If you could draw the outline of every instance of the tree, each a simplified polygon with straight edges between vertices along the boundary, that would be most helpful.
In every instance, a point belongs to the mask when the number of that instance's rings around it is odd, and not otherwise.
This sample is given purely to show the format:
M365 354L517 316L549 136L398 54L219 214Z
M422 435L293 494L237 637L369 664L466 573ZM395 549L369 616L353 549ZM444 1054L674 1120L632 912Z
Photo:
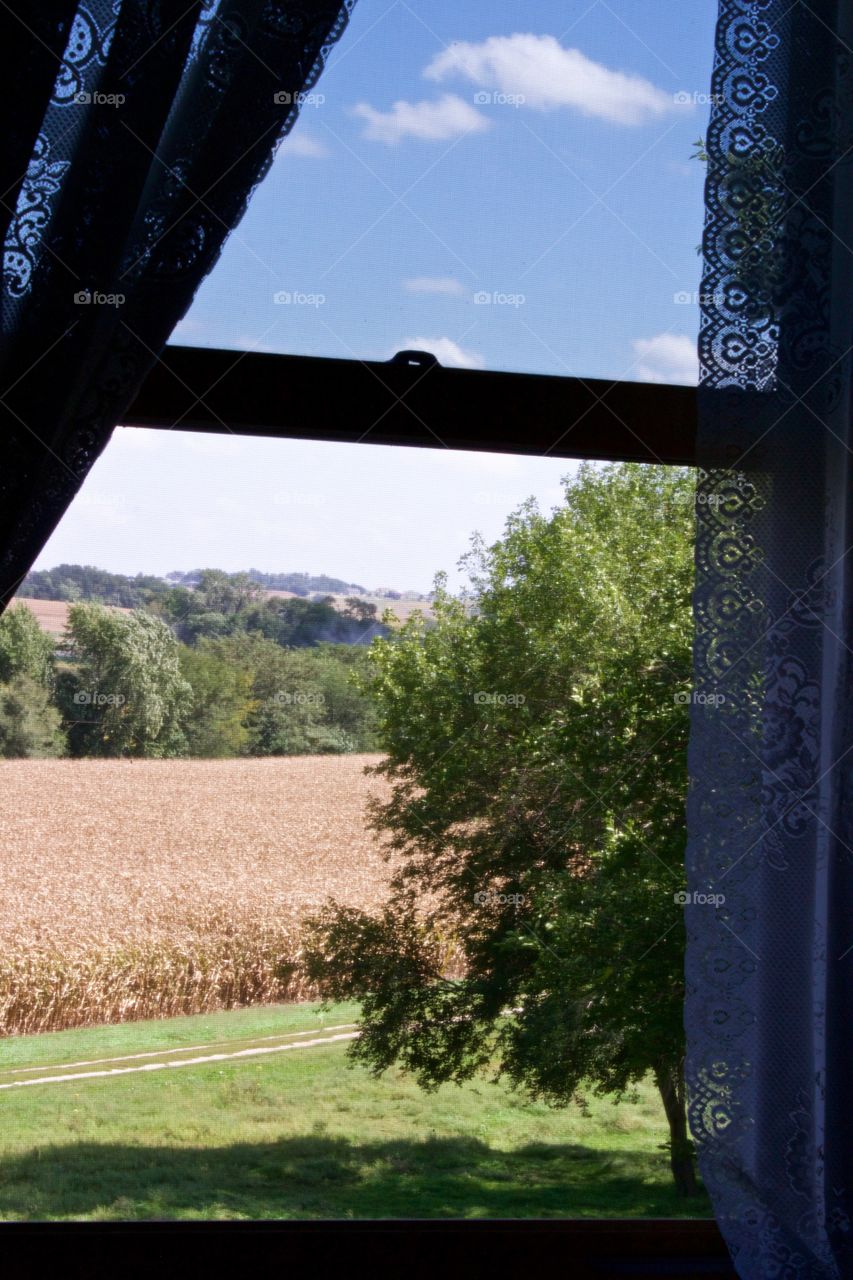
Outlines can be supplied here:
M9 681L0 685L0 758L45 758L64 755L65 739L61 727L61 717L45 686L25 675L16 675Z
M378 621L377 606L371 602L351 596L344 600L343 615L352 619L362 626Z
M122 574L114 574L96 567L73 564L61 564L48 571L35 571L28 573L17 593L22 597L62 600L72 602L83 600L123 607L140 607L149 603L167 590L167 582L155 576L138 574L132 577Z
M252 755L321 754L376 750L375 726L376 710L371 699L357 687L356 675L366 673L369 656L366 648L324 644L314 647L287 649L252 632L209 643L209 648L233 667L251 671L251 705L246 721L249 737L247 752Z
M192 691L180 671L177 641L167 624L142 609L127 614L97 605L77 604L69 609L69 631L74 665L59 677L59 694L69 726L69 744L73 755L168 757L183 754L187 745L181 724L191 705Z
M34 614L26 605L18 604L7 609L0 617L0 683L5 683L17 676L22 675L46 688L52 687L53 677L54 641L42 630Z
M248 719L256 705L252 697L252 672L250 668L227 659L209 642L202 642L196 649L181 646L179 658L181 673L191 688L191 701L183 722L189 756L201 758L229 758L243 754L249 743Z
M170 588L158 602L158 607L177 635L184 643L193 644L199 638L213 638L232 634L245 628L247 616L261 605L265 590L243 573L229 575L222 570L206 569L199 572L197 583L192 589L182 586Z
M33 613L24 605L14 605L0 617L0 758L41 758L63 755L66 741L61 730L61 717L53 702L55 684L53 639L42 631Z
M373 806L373 825L388 835L397 858L389 902L378 915L328 904L310 923L307 952L308 975L331 997L361 999L363 1024L351 1054L378 1073L398 1060L428 1088L490 1068L557 1106L584 1097L584 1089L625 1097L650 1071L657 1082L669 1125L671 1170L680 1193L697 1189L685 1116L683 1061L683 909L676 900L684 881L687 715L691 643L693 483L688 473L660 466L586 467L566 487L564 505L547 518L530 502L509 519L503 539L490 548L476 542L467 560L472 585L465 598L453 598L439 580L432 629L416 618L372 647L374 674L366 682L379 703L380 737L387 759L375 769L390 782L390 798ZM446 955L455 946L461 976L449 977Z

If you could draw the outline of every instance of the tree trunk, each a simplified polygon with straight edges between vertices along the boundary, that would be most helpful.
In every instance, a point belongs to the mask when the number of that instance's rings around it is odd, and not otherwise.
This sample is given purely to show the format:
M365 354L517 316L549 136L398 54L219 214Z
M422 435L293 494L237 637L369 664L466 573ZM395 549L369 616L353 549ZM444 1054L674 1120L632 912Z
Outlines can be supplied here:
M669 1145L671 1169L678 1195L684 1197L692 1197L700 1194L696 1176L693 1148L689 1135L686 1110L686 1094L682 1065L675 1068L668 1065L655 1070L655 1077L669 1125L670 1139Z

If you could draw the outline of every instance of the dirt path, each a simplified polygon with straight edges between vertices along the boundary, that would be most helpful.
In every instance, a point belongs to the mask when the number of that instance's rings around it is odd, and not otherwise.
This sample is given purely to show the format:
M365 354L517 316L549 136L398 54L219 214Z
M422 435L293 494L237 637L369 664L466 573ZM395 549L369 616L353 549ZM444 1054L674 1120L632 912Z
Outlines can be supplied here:
M21 1077L0 1083L1 1090L179 1068L240 1059L315 1047L325 1044L354 1040L359 1034L354 1024L341 1024L324 1029L319 1033L307 1031L286 1033L276 1036L253 1038L247 1047L214 1053L201 1052L217 1044L246 1045L247 1040L217 1041L207 1045L193 1046L62 1064L11 1069L0 1074ZM105 1064L135 1062L143 1058L156 1060L128 1066L109 1066ZM93 1065L101 1068L96 1070L80 1070Z

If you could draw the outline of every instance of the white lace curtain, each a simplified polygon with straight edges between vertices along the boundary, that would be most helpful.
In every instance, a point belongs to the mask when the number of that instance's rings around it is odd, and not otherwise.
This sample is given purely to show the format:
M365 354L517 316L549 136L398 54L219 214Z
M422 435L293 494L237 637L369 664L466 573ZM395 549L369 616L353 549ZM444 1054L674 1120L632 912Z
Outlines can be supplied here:
M691 1121L702 1173L741 1278L829 1279L853 1276L853 720L851 574L853 535L851 372L853 327L853 4L844 0L720 0L708 157L701 355L695 688L691 735L688 888L722 905L687 904L687 1068Z

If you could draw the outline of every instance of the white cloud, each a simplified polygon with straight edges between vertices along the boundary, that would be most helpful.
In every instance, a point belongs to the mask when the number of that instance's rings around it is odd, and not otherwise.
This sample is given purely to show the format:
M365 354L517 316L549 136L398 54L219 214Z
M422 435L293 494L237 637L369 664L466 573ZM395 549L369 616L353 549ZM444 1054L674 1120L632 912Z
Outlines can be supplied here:
M328 147L321 141L306 133L296 131L289 134L281 144L278 154L288 156L298 156L312 158L327 158L330 154Z
M353 107L353 114L366 121L363 137L395 146L406 136L432 141L446 140L471 132L480 132L490 127L490 122L469 103L455 95L447 94L437 100L412 103L401 100L394 103L390 111L382 112L363 102Z
M663 333L651 338L633 340L634 353L639 360L631 376L639 381L655 383L677 383L697 385L699 376L699 363L695 341L686 336Z
M583 114L625 125L643 124L676 109L674 97L637 75L611 69L590 59L578 49L563 47L553 36L516 33L510 36L493 36L478 44L461 42L452 45L435 57L425 70L426 77L439 82L452 75L462 75L479 86L492 88L503 94L521 97L521 105L544 111L564 107L577 109Z
M404 280L404 288L409 292L419 294L431 294L461 296L466 294L466 290L462 283L453 277L417 277Z
M479 354L463 348L451 339L445 336L436 338L418 337L405 338L397 349L426 351L434 354L441 364L450 367L477 369L484 367L484 360Z

